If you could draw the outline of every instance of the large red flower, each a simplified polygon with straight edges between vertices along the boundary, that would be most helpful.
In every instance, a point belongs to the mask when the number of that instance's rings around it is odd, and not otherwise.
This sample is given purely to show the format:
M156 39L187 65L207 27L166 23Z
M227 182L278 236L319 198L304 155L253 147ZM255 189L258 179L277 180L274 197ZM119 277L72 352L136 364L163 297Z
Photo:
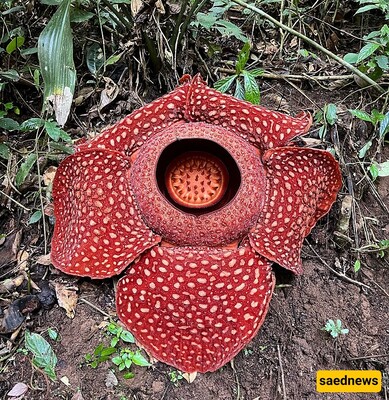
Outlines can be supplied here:
M119 317L146 350L156 358L187 372L214 371L231 359L254 337L264 320L274 286L271 264L275 262L296 273L302 273L300 254L303 241L319 218L328 212L341 185L339 166L330 153L319 150L287 146L292 139L308 130L312 121L307 114L295 118L241 101L207 87L200 77L192 79L185 77L183 84L172 92L136 111L89 142L79 146L75 154L65 159L58 168L53 189L56 222L52 244L52 262L56 267L69 274L99 278L106 278L119 274L130 265L117 287L117 309Z

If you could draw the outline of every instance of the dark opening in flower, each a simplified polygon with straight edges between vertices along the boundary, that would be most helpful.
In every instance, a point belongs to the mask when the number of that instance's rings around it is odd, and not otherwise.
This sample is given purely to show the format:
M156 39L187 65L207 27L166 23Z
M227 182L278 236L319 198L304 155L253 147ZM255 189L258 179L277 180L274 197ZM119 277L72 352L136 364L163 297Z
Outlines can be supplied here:
M75 154L64 160L58 168L53 186L54 208L56 222L52 244L52 263L66 273L95 278L104 278L119 274L128 266L127 272L118 282L116 300L118 316L147 351L156 358L187 372L214 371L230 360L254 337L264 320L274 286L271 264L275 262L296 273L302 273L300 254L303 241L319 218L326 214L335 200L342 181L338 164L329 152L290 146L290 140L310 129L311 119L305 113L295 118L241 101L211 89L198 76L193 79L185 78L182 86L136 111L86 144L80 145Z
M182 210L197 215L210 212L220 208L228 203L236 195L241 179L239 169L232 156L221 146L213 141L200 139L178 140L165 148L158 161L156 175L159 189L170 202Z

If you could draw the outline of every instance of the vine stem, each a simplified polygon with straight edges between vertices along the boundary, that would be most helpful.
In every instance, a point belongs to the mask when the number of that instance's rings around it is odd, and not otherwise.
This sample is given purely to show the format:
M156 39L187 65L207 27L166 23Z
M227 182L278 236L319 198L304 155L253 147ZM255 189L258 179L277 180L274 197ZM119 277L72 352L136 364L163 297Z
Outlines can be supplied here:
M313 40L309 38L301 33L285 25L268 14L262 10L258 8L253 5L249 4L242 0L231 0L235 3L247 9L248 9L272 22L274 24L280 28L298 37L304 41L327 55L345 67L366 82L377 89L381 93L386 93L385 89L358 69L335 54L325 48Z

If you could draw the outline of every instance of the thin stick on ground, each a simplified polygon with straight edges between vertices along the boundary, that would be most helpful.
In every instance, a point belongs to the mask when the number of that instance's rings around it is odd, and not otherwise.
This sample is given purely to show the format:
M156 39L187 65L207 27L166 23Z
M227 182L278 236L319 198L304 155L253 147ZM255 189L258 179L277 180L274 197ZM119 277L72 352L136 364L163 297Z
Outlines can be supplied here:
M281 346L277 345L277 349L279 365L281 374L281 379L283 395L283 400L287 400L286 390L285 383L284 371L283 368L281 356L280 347Z
M111 316L103 310L90 302L87 300L83 298L79 298L80 301L86 304L92 308L99 312L103 315L109 318L111 318Z
M298 37L304 41L327 55L345 67L370 85L375 88L381 93L386 93L385 89L383 88L376 82L363 73L357 68L345 61L341 58L335 54L325 48L313 40L309 38L301 33L281 23L277 20L266 13L262 10L256 7L241 0L231 0L235 3L260 15L270 21L277 26L282 29Z
M314 253L316 257L318 257L321 262L332 272L339 277L349 282L362 287L372 290L373 289L369 286L361 282L355 280L349 277L343 273L341 273L332 268L315 250L309 243L307 243L312 252Z

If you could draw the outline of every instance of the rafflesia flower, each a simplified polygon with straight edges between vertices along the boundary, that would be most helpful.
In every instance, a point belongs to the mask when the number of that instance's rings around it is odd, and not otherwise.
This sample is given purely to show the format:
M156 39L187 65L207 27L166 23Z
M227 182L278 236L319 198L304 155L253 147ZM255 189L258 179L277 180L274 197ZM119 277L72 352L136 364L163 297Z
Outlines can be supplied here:
M187 372L214 371L233 358L256 334L263 322L274 287L271 263L275 262L296 273L302 273L300 254L302 243L320 217L327 213L335 199L341 183L339 167L331 154L325 151L289 146L291 140L309 129L311 122L309 115L303 114L295 118L238 100L209 88L198 75L192 80L187 75L177 89L134 112L87 143L79 145L75 153L64 160L58 168L53 186L54 208L56 220L51 252L53 265L69 274L105 279L128 269L117 285L116 304L119 317L146 350L157 359Z

